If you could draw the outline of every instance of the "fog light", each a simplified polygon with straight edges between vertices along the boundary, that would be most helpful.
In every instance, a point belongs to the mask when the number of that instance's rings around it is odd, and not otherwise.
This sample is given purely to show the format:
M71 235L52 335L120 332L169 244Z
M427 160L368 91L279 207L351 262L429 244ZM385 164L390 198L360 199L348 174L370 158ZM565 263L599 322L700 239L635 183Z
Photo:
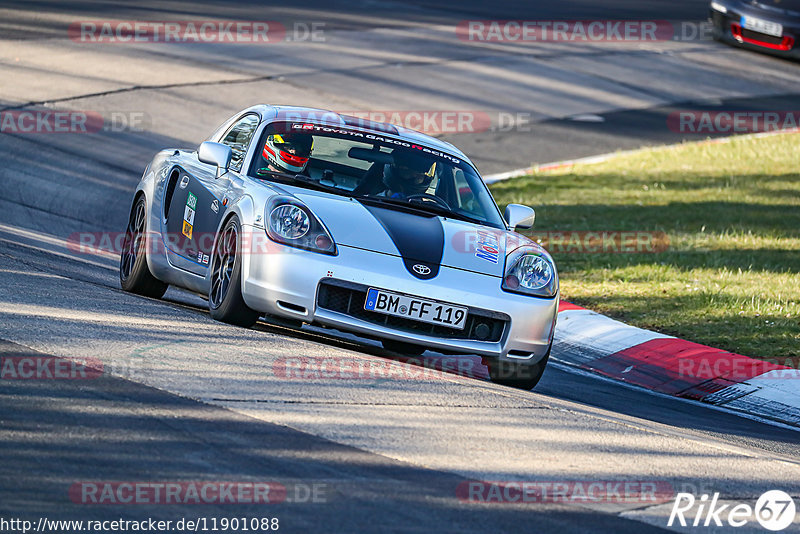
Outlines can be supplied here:
M491 333L491 329L488 325L484 323L480 323L475 327L474 332L475 337L480 340L484 340L488 338Z

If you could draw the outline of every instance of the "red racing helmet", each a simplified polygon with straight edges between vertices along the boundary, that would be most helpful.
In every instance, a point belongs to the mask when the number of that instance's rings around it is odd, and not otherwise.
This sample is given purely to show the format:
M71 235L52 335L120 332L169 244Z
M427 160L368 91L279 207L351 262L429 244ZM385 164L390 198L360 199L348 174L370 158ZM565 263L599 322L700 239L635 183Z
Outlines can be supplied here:
M283 172L298 174L302 172L305 168L312 151L313 145L313 137L308 134L273 134L268 136L262 152L262 157L272 166Z

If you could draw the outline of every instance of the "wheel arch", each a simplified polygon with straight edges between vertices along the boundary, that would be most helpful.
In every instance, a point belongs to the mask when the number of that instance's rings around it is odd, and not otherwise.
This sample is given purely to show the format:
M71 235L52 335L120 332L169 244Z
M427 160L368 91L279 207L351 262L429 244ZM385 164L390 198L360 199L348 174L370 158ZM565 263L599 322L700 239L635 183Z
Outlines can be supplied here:
M212 260L206 278L207 286L210 291L214 259L218 244L223 230L232 219L237 218L239 222L240 229L239 242L236 246L241 248L241 239L242 219L237 210L231 209L222 217L215 233L213 246L211 251L212 255ZM245 264L242 258L242 270L244 270ZM242 280L245 278L242 275Z
M264 238L266 239L266 231L261 227L255 225L256 215L256 209L253 197L249 194L242 194L230 207L221 219L216 231L213 250L215 250L223 229L233 217L238 217L240 228L240 241L243 232L247 231L256 232L264 232ZM241 256L241 282L243 295L245 294L244 289L245 284L250 275L251 269L252 254L249 251ZM207 280L210 288L211 274L211 269L209 271ZM247 242L253 242L252 239Z

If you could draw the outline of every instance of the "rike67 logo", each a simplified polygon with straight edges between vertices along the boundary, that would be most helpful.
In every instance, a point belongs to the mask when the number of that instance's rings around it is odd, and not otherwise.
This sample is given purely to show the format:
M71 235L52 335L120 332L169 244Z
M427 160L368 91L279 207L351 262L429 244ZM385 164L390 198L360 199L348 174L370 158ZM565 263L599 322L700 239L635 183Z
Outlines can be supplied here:
M705 494L698 498L690 493L677 493L668 521L666 526L671 527L675 524L684 527L730 527L737 528L742 527L755 520L765 529L771 531L783 531L794 524L796 516L796 506L792 496L780 490L772 490L764 493L757 500L754 506L746 503L720 503L719 493L715 493L709 500L709 495Z

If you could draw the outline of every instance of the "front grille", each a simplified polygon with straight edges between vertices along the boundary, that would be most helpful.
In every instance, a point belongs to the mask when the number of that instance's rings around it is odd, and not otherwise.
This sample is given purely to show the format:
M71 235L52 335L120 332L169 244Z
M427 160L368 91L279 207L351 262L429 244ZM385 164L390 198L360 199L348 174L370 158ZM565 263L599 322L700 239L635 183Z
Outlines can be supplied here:
M374 324L406 332L442 338L497 342L501 340L510 318L505 314L473 308L469 308L464 330L454 329L439 325L426 323L366 310L364 308L368 287L358 284L334 280L325 280L320 283L317 299L317 304L320 308L344 314ZM481 323L489 326L489 335L479 340L474 331Z

